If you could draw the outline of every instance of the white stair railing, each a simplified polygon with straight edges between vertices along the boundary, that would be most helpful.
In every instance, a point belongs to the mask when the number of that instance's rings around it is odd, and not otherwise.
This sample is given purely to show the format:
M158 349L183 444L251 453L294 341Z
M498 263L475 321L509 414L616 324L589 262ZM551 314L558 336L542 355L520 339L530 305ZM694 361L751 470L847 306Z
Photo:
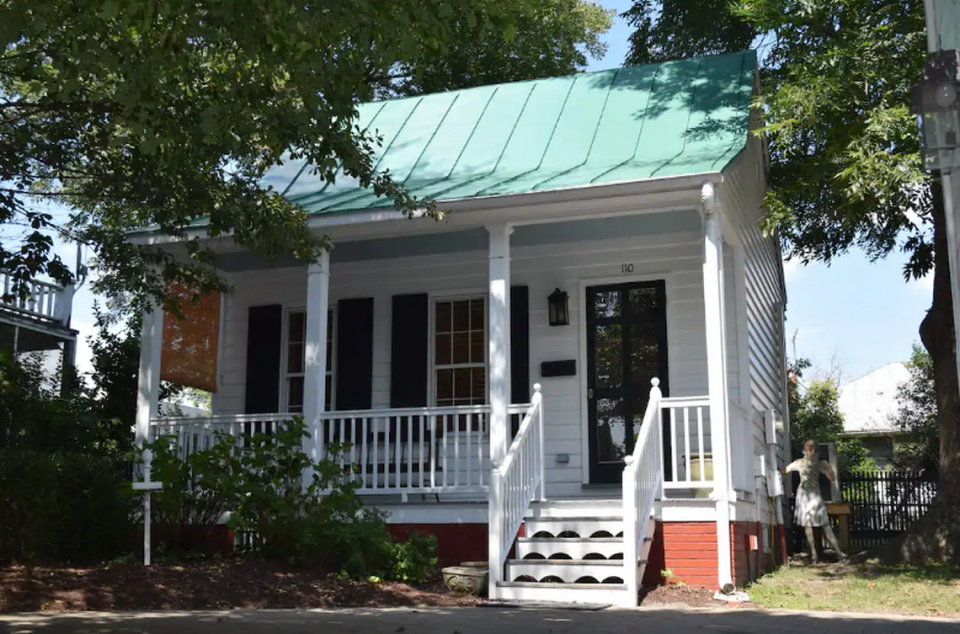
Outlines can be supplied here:
M530 504L536 499L542 502L545 498L544 483L544 430L541 386L536 383L529 407L502 464L491 472L489 512L491 534L489 560L490 598L496 598L496 583L503 580L505 563Z
M661 490L663 450L662 443L662 397L658 379L653 379L647 407L633 453L625 457L625 466L622 477L624 572L624 582L626 586L628 604L637 606L639 587L639 561L643 544L647 536L648 525L655 502Z

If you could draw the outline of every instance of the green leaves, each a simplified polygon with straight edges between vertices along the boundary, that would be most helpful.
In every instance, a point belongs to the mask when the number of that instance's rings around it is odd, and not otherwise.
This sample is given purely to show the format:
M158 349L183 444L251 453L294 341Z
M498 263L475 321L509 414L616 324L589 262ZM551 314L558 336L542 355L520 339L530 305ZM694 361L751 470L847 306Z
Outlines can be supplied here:
M309 229L305 213L260 184L266 169L294 151L320 169L320 177L332 181L339 169L393 199L400 210L433 209L429 201L417 201L388 176L374 173L371 157L377 143L355 125L355 105L372 95L371 85L398 68L432 63L453 48L499 40L525 10L506 0L474 0L462 4L401 0L395 2L290 0L251 3L239 0L101 0L80 4L66 0L30 3L1 1L0 42L0 225L32 220L37 201L62 203L71 209L70 234L92 247L100 266L96 287L107 294L162 297L165 283L175 281L225 289L209 241L189 240L178 258L142 243L130 244L128 232L150 227L164 239L187 240L201 224L211 236L223 237L271 258L284 254L307 260L329 246L324 238ZM48 246L37 240L19 246L6 241L0 248L0 268L13 268L22 279L58 268ZM67 230L47 225L40 228L47 233ZM456 30L462 19L474 27Z

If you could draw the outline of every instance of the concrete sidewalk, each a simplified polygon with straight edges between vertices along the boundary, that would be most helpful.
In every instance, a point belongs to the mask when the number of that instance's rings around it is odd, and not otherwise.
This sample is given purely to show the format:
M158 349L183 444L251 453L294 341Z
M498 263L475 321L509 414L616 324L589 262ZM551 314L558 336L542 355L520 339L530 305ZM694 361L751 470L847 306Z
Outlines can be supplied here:
M581 610L473 608L425 608L421 610L401 609L349 609L330 611L250 611L171 613L82 613L58 615L0 615L0 631L15 634L208 634L277 634L281 632L321 634L621 634L633 632L680 634L920 634L960 633L960 622L943 619L928 619L842 613L767 611L747 609L670 609L606 610L594 612Z

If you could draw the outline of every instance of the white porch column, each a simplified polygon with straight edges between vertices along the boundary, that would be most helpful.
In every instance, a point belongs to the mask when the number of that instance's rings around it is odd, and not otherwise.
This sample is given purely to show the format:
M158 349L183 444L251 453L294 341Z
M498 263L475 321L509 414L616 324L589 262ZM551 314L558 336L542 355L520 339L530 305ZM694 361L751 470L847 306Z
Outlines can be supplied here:
M489 401L491 409L490 424L491 462L497 468L502 462L508 450L508 435L509 423L507 412L510 396L511 379L510 368L510 293L509 237L513 229L506 225L488 226L489 236L489 298L488 303L489 361Z
M732 575L730 520L730 505L736 501L732 488L730 461L728 396L724 289L723 278L723 250L720 223L720 205L715 193L713 184L708 182L703 185L701 194L704 218L704 250L703 273L708 382L710 405L711 450L713 463L714 489L712 496L716 504L717 519L718 571L718 584L721 589L730 590L734 588Z
M492 469L488 500L488 543L489 579L488 596L494 599L498 598L497 582L503 580L503 566L502 549L504 540L503 495L501 479L497 471L502 464L508 450L508 437L509 421L507 412L510 396L510 303L509 237L513 230L506 224L486 227L489 233L488 361L489 374L488 381L490 412L489 428L491 465Z
M326 398L327 327L329 303L329 285L330 275L329 252L325 251L308 267L306 318L303 416L310 436L304 440L304 452L315 462L323 457L323 442L318 417L324 410ZM306 473L304 483L310 483L313 473Z
M159 412L160 369L163 333L163 310L158 304L152 304L152 310L144 311L142 319L140 361L138 379L137 408L135 422L135 440L137 447L149 440L150 420L157 417Z

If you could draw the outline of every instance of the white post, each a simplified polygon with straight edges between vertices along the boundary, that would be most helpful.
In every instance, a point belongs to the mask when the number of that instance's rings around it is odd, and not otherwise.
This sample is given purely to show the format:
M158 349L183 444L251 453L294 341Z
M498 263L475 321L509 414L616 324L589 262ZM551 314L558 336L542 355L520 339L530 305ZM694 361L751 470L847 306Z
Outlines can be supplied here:
M708 382L710 407L711 449L713 463L714 489L712 496L716 504L717 519L718 571L718 585L722 591L733 591L730 524L730 509L732 486L729 459L729 427L726 350L725 309L722 274L723 270L723 256L718 202L712 183L703 184L701 195L704 214L704 250L703 273Z
M507 412L510 394L510 304L509 237L512 230L506 225L489 226L489 282L488 357L489 376L488 383L490 410L490 452L492 469L488 501L489 537L488 543L489 573L489 598L497 598L497 582L503 580L503 565L501 549L504 540L503 493L499 470L508 450L507 444L509 420Z
M538 383L534 385L534 393L533 398L537 404L537 421L539 444L539 453L536 457L538 465L540 483L537 492L537 501L542 502L546 501L545 485L545 440L544 417L544 403L542 395L542 385Z
M158 304L154 303L151 310L144 310L142 321L140 362L138 380L137 409L135 427L135 440L138 447L150 439L150 421L157 417L159 412L160 369L163 334L163 310Z
M136 491L142 491L143 497L144 528L143 533L143 559L145 567L151 565L151 491L158 491L162 489L162 483L152 481L152 468L153 452L148 449L143 452L142 482L133 482L133 489Z
M305 345L304 390L303 414L309 436L304 443L304 451L314 463L323 458L323 444L322 431L318 418L323 413L326 399L327 327L329 303L329 285L330 275L329 252L325 251L308 268ZM312 471L304 474L304 483L307 487L314 477Z
M498 467L505 457L508 449L508 434L509 422L507 412L510 396L510 292L509 239L512 229L506 225L488 226L489 238L489 360L489 401L491 409L490 431L491 459L493 466Z

